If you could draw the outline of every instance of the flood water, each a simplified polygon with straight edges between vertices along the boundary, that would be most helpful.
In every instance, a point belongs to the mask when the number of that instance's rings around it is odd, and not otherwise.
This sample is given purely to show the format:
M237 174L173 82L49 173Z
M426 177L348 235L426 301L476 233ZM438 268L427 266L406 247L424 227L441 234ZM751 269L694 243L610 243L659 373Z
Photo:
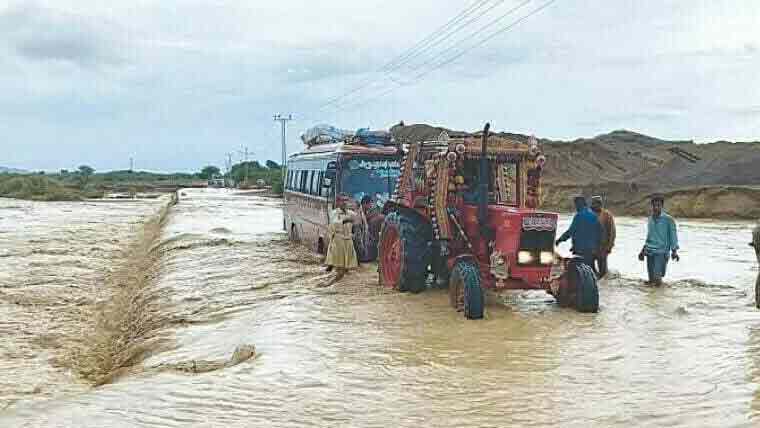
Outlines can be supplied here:
M760 426L760 311L754 309L755 256L749 247L751 223L680 220L681 262L670 264L666 287L651 288L644 285L645 266L636 259L646 227L642 218L618 218L618 244L611 258L612 278L600 282L601 306L599 314L581 314L557 307L543 292L518 292L490 298L485 320L468 321L449 307L445 291L430 291L414 296L379 289L374 265L366 265L332 286L315 255L286 241L278 201L219 190L189 190L160 222L162 201L103 204L45 204L0 199L0 411L0 426L144 427L217 426L254 427L497 427Z

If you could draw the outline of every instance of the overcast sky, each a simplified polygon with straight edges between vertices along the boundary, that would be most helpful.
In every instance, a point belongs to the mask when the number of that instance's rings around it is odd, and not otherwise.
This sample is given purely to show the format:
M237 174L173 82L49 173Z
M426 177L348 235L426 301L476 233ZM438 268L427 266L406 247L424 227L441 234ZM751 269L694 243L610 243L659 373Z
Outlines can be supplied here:
M139 170L196 170L208 163L222 165L225 154L247 145L257 159L280 159L280 130L271 115L291 112L296 119L288 127L288 153L300 149L299 133L313 124L325 122L348 128L385 128L403 119L406 123L427 122L471 131L489 120L495 129L537 134L542 137L568 139L626 128L665 138L699 140L760 140L760 0L560 0L478 47L485 38L540 7L547 0L351 0L140 0L118 1L72 0L0 1L0 165L31 169L71 168L86 162L99 170L127 168L132 155ZM414 53L392 67L383 67L467 8L474 11L447 32L438 32L440 43ZM325 102L364 85L329 106Z

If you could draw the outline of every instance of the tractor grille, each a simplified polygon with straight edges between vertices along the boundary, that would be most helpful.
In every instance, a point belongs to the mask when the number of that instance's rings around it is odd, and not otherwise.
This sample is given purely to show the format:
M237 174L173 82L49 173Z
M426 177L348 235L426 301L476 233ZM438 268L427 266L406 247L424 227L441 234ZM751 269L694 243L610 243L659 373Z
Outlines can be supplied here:
M521 233L519 249L523 250L536 251L553 251L554 247L555 231L527 231L523 230Z

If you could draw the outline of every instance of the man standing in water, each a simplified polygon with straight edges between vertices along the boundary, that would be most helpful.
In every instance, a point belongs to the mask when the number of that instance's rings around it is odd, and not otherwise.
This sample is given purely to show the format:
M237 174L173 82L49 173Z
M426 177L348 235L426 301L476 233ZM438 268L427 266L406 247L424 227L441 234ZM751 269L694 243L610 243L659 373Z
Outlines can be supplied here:
M760 266L760 223L753 231L753 238L749 245L753 247L756 253L757 260ZM760 309L760 272L758 272L758 276L756 281L755 292L756 303L756 307Z
M600 223L595 214L588 208L586 200L583 196L575 196L574 201L576 213L569 228L555 243L556 246L572 237L572 253L582 258L584 263L593 268L594 266L594 255L597 251L599 247L602 232Z
M676 224L672 217L663 211L664 203L664 196L658 194L651 197L652 215L648 218L646 242L639 255L639 260L642 261L646 258L647 262L648 280L648 285L660 286L666 273L669 258L679 262L680 258L678 252L679 246L678 241Z
M339 195L336 199L336 206L338 207L331 212L329 229L330 239L327 255L325 262L327 266L327 271L336 270L337 274L335 281L340 280L348 270L358 267L357 255L354 247L352 230L356 215L353 211L348 210L346 205L349 197L345 195Z
M616 231L614 217L608 210L603 207L603 201L601 196L593 196L592 199L591 209L597 216L602 228L602 232L599 249L595 257L599 278L605 277L608 272L608 268L607 259L614 246L616 237Z

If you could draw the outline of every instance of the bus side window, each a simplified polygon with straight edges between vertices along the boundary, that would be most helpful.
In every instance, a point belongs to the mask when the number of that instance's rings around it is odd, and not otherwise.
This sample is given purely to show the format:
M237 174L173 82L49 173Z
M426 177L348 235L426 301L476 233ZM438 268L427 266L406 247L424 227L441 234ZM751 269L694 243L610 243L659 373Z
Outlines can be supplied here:
M289 190L291 189L291 184L293 171L291 170L290 169L287 173L286 181L285 186L286 189Z
M317 196L319 195L319 183L321 179L320 177L322 173L318 171L314 171L310 191L311 194Z
M320 196L324 196L322 195L323 191L322 189L323 177L324 173L320 170L318 173L318 178L315 184L314 193L315 195Z
M299 190L302 193L306 193L306 183L308 176L308 171L300 171L300 175Z

